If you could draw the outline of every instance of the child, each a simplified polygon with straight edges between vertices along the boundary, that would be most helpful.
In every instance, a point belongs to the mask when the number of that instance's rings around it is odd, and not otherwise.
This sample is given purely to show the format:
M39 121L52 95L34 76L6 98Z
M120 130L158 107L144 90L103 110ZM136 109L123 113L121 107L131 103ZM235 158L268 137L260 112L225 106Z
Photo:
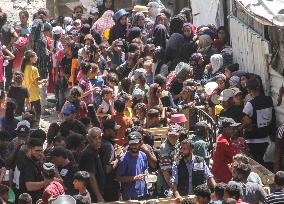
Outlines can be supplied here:
M21 68L24 75L23 85L26 87L29 93L29 100L31 108L34 108L36 113L36 119L39 124L41 113L40 90L40 89L39 85L43 85L47 83L47 79L40 80L40 76L37 68L32 65L37 62L38 58L37 55L34 51L30 50L29 50L25 52L25 56Z
M132 118L133 117L132 102L132 96L130 94L124 93L121 97L125 102L125 107L124 114L128 117Z
M75 189L79 191L79 195L83 196L83 198L87 203L91 204L91 198L89 193L86 187L90 179L90 174L88 172L84 171L79 171L74 174L74 179L73 184Z
M101 95L102 95L102 102L97 111L97 115L101 120L102 121L108 117L110 115L114 115L113 106L113 89L109 88L111 87L105 87L107 88L103 88Z
M90 77L89 77L93 87L95 87L96 91L93 94L93 103L95 104L95 108L97 109L102 100L101 97L100 93L98 93L104 86L104 81L102 75L99 75L99 69L97 65L95 64L91 64L92 68L91 72Z
M215 199L214 203L217 204L221 204L223 200L224 195L224 191L225 191L227 185L224 183L217 183L215 187L214 195Z

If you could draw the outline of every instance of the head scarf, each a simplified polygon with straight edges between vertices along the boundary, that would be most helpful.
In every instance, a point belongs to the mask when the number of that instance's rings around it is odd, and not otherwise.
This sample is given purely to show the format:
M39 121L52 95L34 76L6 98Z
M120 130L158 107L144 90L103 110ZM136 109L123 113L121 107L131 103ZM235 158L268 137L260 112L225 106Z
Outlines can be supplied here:
M105 11L101 18L100 18L96 21L92 27L92 31L93 30L97 31L100 35L104 35L103 34L106 29L109 29L115 25L115 23L113 19L114 13L114 12L110 10L106 10L108 11Z
M190 23L184 23L183 27L183 31L185 28L190 28L191 30L191 34L190 38L194 38L193 37L195 34L195 30L193 30L193 25Z
M170 36L167 46L167 48L170 48L174 50L179 50L182 46L185 41L185 39L183 35L179 33L174 33Z
M210 36L205 34L206 35L203 35L199 36L199 42L198 44L200 49L206 48L212 45L213 41L211 37Z
M202 54L200 53L194 53L190 58L190 64L193 68L193 74L194 80L201 80L204 73L204 71L202 65L199 64L199 60L202 58Z
M212 66L212 72L214 73L220 69L223 64L223 59L222 55L218 54L215 54L211 56L210 61L210 62Z
M139 27L138 25L138 20L141 16L142 17L145 19L145 15L141 12L139 12L135 14L133 18L133 24L132 22L133 27ZM145 23L143 27L143 28L140 27L141 29L143 29L145 28Z
M166 36L167 30L165 26L160 24L156 26L153 33L153 44L155 44L155 46L161 46L164 50L166 47Z
M184 16L180 15L178 15L174 16L171 20L170 25L169 31L170 29L170 34L177 33L183 34L182 33L183 24L186 22L186 18Z

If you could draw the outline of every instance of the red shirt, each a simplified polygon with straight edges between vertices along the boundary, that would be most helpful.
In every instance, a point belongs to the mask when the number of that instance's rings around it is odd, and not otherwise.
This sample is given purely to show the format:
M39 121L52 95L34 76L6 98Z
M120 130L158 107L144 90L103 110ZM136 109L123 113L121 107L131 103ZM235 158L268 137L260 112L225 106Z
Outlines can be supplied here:
M115 120L116 123L122 127L117 131L117 135L115 140L116 144L120 145L121 146L125 146L126 142L125 137L126 129L131 127L132 123L132 122L131 118L124 115L124 113L117 113L113 116L111 116L111 119Z
M234 148L230 139L221 134L217 137L216 144L216 149L214 153L213 154L213 159L212 172L217 183L218 182L222 182L226 183L229 182L232 176L230 171L228 165L232 163L232 159L236 152Z

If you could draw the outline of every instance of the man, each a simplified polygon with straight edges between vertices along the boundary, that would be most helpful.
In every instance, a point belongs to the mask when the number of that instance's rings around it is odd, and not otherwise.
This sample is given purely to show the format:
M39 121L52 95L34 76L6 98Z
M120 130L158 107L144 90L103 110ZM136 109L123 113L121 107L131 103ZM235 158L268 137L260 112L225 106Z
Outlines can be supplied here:
M115 140L116 144L120 145L121 146L125 146L126 142L125 138L126 129L131 127L132 126L132 122L131 118L127 117L124 113L125 105L125 101L120 100L116 100L114 103L114 108L116 111L115 115L111 116L111 120L112 118L120 127L117 132L117 136Z
M247 102L243 110L244 115L242 122L242 126L245 130L245 134L246 142L248 145L251 153L254 160L263 165L264 165L263 157L269 142L269 137L273 139L276 132L276 119L273 100L271 96L265 96L261 91L259 79L253 78L247 81L247 88L249 93L253 99L251 101ZM284 91L282 86L279 91L278 104L276 105L280 105L282 101L282 98Z
M232 118L220 118L219 123L220 121L220 125L221 133L217 138L216 143L216 148L214 153L213 154L213 160L212 171L217 182L222 182L227 183L232 178L231 173L229 168L228 165L232 163L233 156L237 153L236 152L232 145L231 138L236 137L238 134L238 128L241 124L240 123L236 123ZM221 169L222 171L219 170Z
M169 190L171 185L171 181L170 180L172 172L172 166L176 156L178 154L177 149L178 144L178 140L180 133L180 126L176 125L171 125L168 130L167 137L167 139L161 144L160 149L160 167L157 180L157 189L159 197L163 197L165 196L165 192Z
M173 193L176 198L179 199L183 196L194 194L193 193L196 187L202 184L207 184L211 189L215 189L215 181L206 163L202 157L196 156L193 153L194 145L190 139L186 139L182 141L180 151L182 158L178 161L173 163L171 180Z
M247 202L251 204L259 204L260 202L264 203L265 201L265 193L261 185L255 183L249 182L248 181L248 177L250 174L251 170L248 164L240 163L233 167L233 174L232 172L233 177L233 181L234 181L238 182L239 186L240 184L242 189L241 193L241 197L242 201ZM229 185L231 181L227 184Z
M266 202L265 203L269 204L273 204L284 203L284 191L283 193L284 185L284 173L283 171L279 171L275 174L274 181L276 190L275 192L271 194L266 196L265 199Z
M195 188L194 193L196 197L196 202L199 204L208 204L212 203L211 200L211 192L209 188L206 184L202 184L200 185L199 185Z
M205 121L200 121L202 122L197 122L195 125L194 133L195 133L191 138L194 143L194 147L193 151L194 155L198 156L203 157L207 165L209 165L210 157L211 157L210 155L209 148L208 150L209 145L208 141L210 128L209 127Z
M225 117L232 118L237 122L241 122L241 121L243 117L242 109L234 104L234 90L230 89L226 89L222 91L219 99L222 103L223 110L220 113L220 117Z
M43 179L39 170L37 164L42 158L43 148L43 144L41 140L35 138L31 138L27 144L27 152L21 152L21 154L17 154L17 157L15 163L14 175L13 184L13 189L16 195L17 199L21 193L28 193L33 197L34 203L40 198L42 194L42 190L46 184Z
M73 185L74 175L78 170L78 169L75 163L71 162L68 157L68 150L63 147L57 146L59 147L54 147L51 153L52 160L58 169L58 171L59 175L56 175L62 179L65 190L67 194L72 195L76 195L78 192L75 190Z
M147 185L145 179L146 174L147 176L148 164L148 160L146 154L140 150L142 137L139 132L134 131L130 133L128 137L129 139L129 149L120 159L118 166L117 173L117 177L118 181L122 183L122 196L123 200L144 200L148 194L147 189Z
M102 133L101 129L96 127L92 127L88 132L88 137L87 135L88 143L89 143L86 148L82 151L81 157L79 161L79 169L83 171L87 171L90 175L90 185L88 186L88 190L90 193L92 200L92 202L104 202L103 194L103 190L105 185L105 176L99 153L99 148L101 147Z
M115 146L114 148L115 143L114 141L116 137L116 130L120 130L120 126L116 124L116 122L115 121L111 119L107 119L103 124L103 134L101 148L100 146L99 153L105 174L106 176L106 182L105 189L103 189L104 195L104 199L106 202L110 202L119 200L119 184L116 180L116 175L115 171L117 167L119 160L120 155L116 155L115 150Z
M236 200L236 204L249 204L247 203L242 201L241 196L241 190L242 190L240 185L237 183L233 181L229 181L231 182L226 186L224 193L224 198L225 200L231 198Z

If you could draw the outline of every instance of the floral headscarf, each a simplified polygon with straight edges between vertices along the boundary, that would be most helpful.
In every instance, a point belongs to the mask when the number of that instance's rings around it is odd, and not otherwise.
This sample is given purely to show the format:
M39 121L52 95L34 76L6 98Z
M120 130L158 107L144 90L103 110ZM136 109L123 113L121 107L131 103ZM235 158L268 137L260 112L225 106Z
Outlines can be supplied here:
M92 30L94 30L98 32L99 34L103 35L104 31L107 29L109 29L115 25L115 23L113 19L114 13L114 12L110 10L106 10L108 11L105 11L101 18L98 19L94 24L92 28Z

